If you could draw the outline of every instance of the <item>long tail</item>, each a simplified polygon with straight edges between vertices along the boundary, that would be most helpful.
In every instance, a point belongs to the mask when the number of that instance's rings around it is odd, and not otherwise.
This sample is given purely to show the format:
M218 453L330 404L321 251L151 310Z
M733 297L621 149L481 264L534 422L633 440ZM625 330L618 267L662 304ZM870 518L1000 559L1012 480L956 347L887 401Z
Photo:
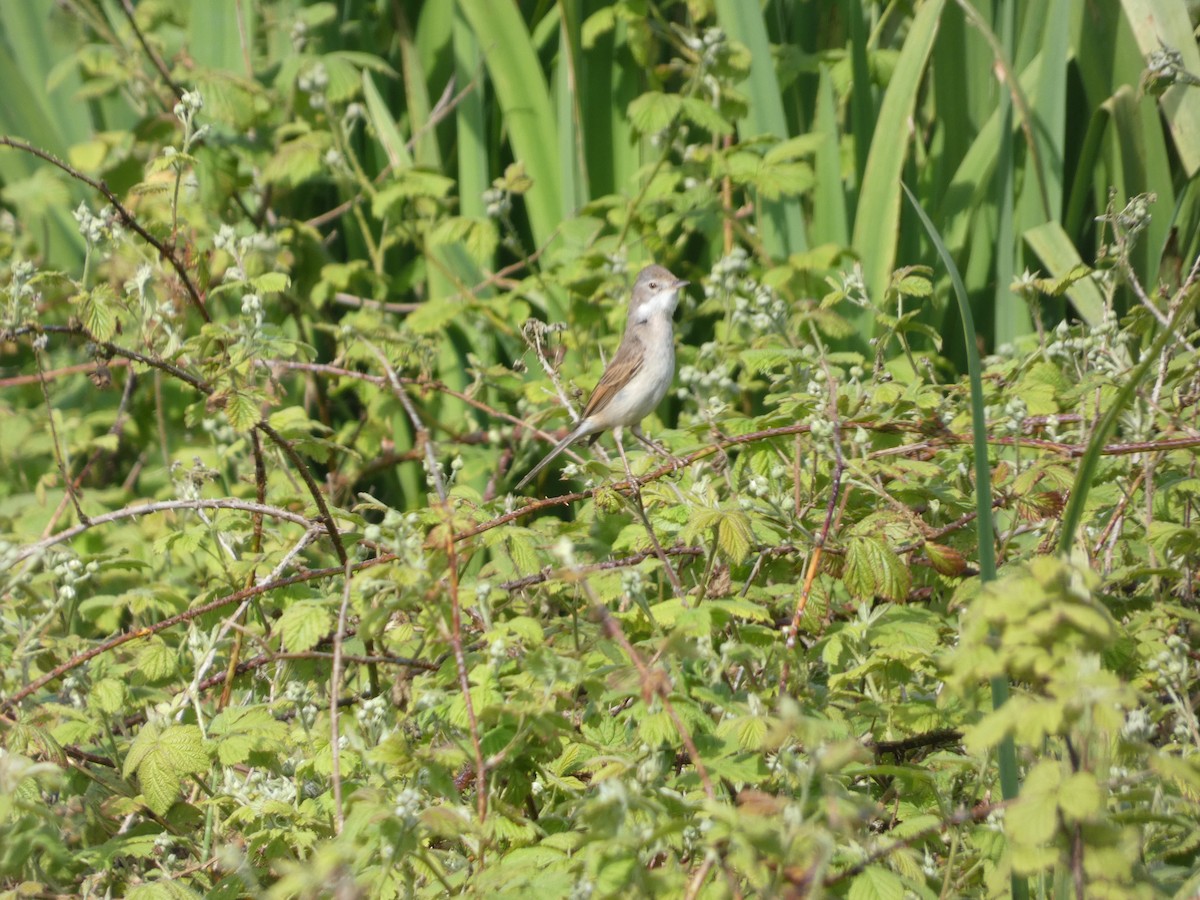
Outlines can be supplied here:
M585 424L581 423L556 445L516 486L514 491L520 491L551 462L574 442L588 432L583 430Z

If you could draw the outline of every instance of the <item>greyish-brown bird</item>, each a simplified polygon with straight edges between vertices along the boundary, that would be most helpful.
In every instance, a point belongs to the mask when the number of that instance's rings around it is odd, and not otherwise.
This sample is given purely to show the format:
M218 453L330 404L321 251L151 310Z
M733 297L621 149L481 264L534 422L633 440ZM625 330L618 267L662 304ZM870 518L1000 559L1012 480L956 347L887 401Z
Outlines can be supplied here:
M641 270L634 284L624 333L617 351L595 388L576 427L551 450L515 487L519 492L544 468L575 441L613 429L619 446L622 428L628 427L640 442L651 445L640 430L640 422L656 408L666 394L674 377L675 360L672 316L678 302L679 291L690 282L676 278L668 269L658 265L650 265Z

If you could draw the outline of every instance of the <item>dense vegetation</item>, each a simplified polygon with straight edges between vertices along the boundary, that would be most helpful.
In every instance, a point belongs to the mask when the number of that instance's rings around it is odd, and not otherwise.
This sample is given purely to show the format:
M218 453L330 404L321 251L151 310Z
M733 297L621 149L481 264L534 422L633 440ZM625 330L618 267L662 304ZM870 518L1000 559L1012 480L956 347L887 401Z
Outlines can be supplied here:
M26 0L0 4L0 729L0 889L21 896L847 896L1195 896L1200 890L1199 474L1200 60L1186 2L743 0L338 0ZM562 458L522 497L511 488L573 420L618 342L632 275L653 260L692 282L676 316L679 368L669 400L645 424L674 459L628 447L634 485L607 437Z

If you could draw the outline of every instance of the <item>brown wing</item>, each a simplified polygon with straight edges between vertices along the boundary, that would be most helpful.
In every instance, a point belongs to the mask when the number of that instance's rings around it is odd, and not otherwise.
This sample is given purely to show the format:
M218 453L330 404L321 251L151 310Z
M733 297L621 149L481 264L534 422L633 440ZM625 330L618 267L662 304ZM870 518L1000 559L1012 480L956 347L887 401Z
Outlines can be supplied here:
M636 374L642 367L645 356L640 339L636 335L628 334L623 338L616 354L607 367L593 392L583 413L584 420L604 407Z

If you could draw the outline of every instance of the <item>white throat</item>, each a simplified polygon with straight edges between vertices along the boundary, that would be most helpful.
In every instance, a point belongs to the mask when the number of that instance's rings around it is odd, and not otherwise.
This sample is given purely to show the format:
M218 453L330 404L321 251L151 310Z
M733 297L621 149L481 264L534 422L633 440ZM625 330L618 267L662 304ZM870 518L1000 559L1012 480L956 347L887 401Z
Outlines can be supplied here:
M677 297L678 289L661 291L651 296L649 300L645 302L637 312L635 320L639 324L647 322L652 318L662 316L670 317L677 303Z

